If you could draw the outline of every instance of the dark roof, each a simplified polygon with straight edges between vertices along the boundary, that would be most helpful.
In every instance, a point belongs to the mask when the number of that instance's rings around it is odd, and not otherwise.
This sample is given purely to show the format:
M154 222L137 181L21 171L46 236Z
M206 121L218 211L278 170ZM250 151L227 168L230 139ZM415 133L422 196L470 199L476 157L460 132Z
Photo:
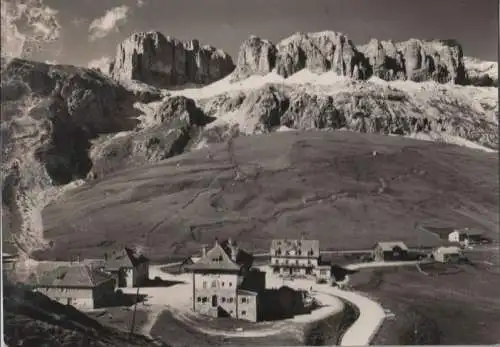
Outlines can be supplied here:
M272 240L271 247L271 252L272 256L277 250L281 251L281 256L287 256L286 252L294 253L294 256L301 256L308 257L312 256L316 257L320 255L320 249L318 240L304 240L280 239ZM312 254L308 253L312 250Z
M216 243L213 248L208 251L205 256L201 257L196 263L187 265L186 268L190 270L206 270L237 271L244 267L250 268L253 262L253 256L250 254L238 248L228 240L221 243ZM233 252L236 252L235 260L232 259Z
M36 286L49 287L86 287L90 288L95 287L102 283L113 279L112 277L100 271L92 269L92 268L86 265L77 264L79 265L62 266L50 271L43 273L40 277L31 279L32 284Z
M138 254L128 253L124 248L123 250L108 257L108 260L106 260L104 265L105 269L112 270L117 270L121 268L133 268L135 263L136 265L147 262L150 260L142 254Z
M408 250L408 248L404 242L400 241L392 241L388 242L379 242L374 246L379 247L384 251L391 251L396 247L398 247L402 249L403 250Z
M237 289L237 295L248 296L257 296L258 294L258 293L253 291L241 289Z

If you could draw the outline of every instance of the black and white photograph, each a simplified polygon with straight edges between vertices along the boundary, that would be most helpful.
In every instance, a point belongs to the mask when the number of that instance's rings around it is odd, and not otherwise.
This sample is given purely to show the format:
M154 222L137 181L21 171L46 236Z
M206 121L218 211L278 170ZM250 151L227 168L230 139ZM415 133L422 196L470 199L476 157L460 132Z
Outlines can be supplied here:
M1 317L2 347L88 347L305 346L500 345L499 91L498 86L499 0L1 0L1 256Z

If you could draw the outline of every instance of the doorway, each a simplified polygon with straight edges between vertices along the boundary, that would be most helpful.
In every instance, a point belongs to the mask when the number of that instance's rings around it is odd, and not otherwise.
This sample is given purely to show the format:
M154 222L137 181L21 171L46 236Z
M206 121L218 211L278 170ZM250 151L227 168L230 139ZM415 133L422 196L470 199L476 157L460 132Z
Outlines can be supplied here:
M212 307L217 307L218 305L218 300L216 295L213 295L212 298Z

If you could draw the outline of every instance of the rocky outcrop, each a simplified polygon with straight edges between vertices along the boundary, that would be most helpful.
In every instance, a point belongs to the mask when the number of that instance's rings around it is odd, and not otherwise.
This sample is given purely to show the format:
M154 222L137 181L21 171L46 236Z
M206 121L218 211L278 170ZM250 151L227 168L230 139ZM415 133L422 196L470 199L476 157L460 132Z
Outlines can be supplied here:
M450 40L446 41L442 40L426 41L414 39L402 42L395 43L391 41L379 41L373 38L369 44L361 48L361 49L370 62L374 75L385 80L405 79L418 82L432 80L441 83L448 83L463 84L466 82L463 61L463 55L461 46L457 42Z
M16 59L3 66L1 78L2 128L2 193L4 197L2 208L8 211L11 217L8 229L19 234L16 244L28 253L42 242L41 227L38 213L53 195L45 191L54 186L60 186L85 177L92 167L92 162L89 156L91 141L100 135L133 129L137 123L132 105L134 97L117 83L98 72L87 69L61 65L53 65Z
M233 71L234 65L230 56L224 52L211 46L200 46L199 40L181 41L171 37L166 37L158 32L143 32L133 34L122 42L117 48L116 56L112 65L111 74L114 79L121 81L136 80L161 88L184 85L189 83L203 85L219 80Z
M233 77L233 81L241 80L253 74L265 74L274 70L281 76L286 78L303 69L318 73L332 71L341 76L345 76L357 79L366 79L374 75L385 80L409 80L418 82L431 80L441 83L467 84L464 66L462 48L456 41L448 40L425 41L413 39L403 42L381 41L373 39L366 45L357 47L344 34L331 31L313 33L297 33L274 45L268 41L253 37L243 43L240 49L238 63Z
M269 41L253 36L244 42L240 48L237 67L233 75L233 81L244 79L252 74L263 75L275 69L278 74L286 78L305 68L315 72L336 71L339 75L357 78L364 78L368 76L368 66L363 55L359 53L353 43L344 34L329 31L309 34L297 33L274 45Z
M489 87L498 87L498 62L484 61L475 58L469 57L464 57L464 63L467 79L467 84L476 86Z
M497 104L487 95L483 98L473 90L469 98L465 97L466 90L459 90L455 93L451 87L432 90L432 94L423 88L421 93L414 90L410 92L372 83L347 83L344 87L332 92L325 91L315 92L313 88L305 88L301 86L266 85L247 94L239 93L235 95L220 95L206 102L203 107L206 112L219 119L215 122L217 130L211 126L203 132L202 141L209 143L211 139L224 140L236 133L253 134L277 130L282 126L296 130L319 129L339 129L359 132L409 136L436 136L444 141L448 138L456 138L489 148L498 150L498 119L495 113ZM224 122L225 116L229 111L233 115Z
M274 44L267 40L263 40L255 36L252 36L242 44L238 55L237 67L233 74L233 80L243 79L252 75L264 75L272 71L275 67L277 50Z
M128 169L159 161L182 153L190 141L200 130L204 126L213 119L208 117L198 108L193 100L181 96L169 97L159 106L157 111L153 116L155 124L145 129L100 138L94 144L91 154L93 166L88 178L100 178L122 169Z

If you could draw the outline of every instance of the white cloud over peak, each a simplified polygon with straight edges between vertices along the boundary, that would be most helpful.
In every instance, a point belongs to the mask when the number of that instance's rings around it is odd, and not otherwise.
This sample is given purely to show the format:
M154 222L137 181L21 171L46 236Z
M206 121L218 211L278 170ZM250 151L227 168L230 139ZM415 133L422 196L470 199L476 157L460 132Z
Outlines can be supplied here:
M16 57L23 57L28 58L33 51L40 50L44 44L56 41L60 38L61 27L57 18L57 11L45 5L43 0L1 0L1 53L3 57L11 58Z
M117 31L119 26L123 24L127 21L130 10L129 6L123 5L111 9L106 12L103 16L92 21L89 27L90 41L94 41L105 37L113 31Z
M110 64L112 59L108 57L104 56L99 58L91 60L91 61L87 64L88 68L92 68L100 70L103 74L108 74L109 66Z

